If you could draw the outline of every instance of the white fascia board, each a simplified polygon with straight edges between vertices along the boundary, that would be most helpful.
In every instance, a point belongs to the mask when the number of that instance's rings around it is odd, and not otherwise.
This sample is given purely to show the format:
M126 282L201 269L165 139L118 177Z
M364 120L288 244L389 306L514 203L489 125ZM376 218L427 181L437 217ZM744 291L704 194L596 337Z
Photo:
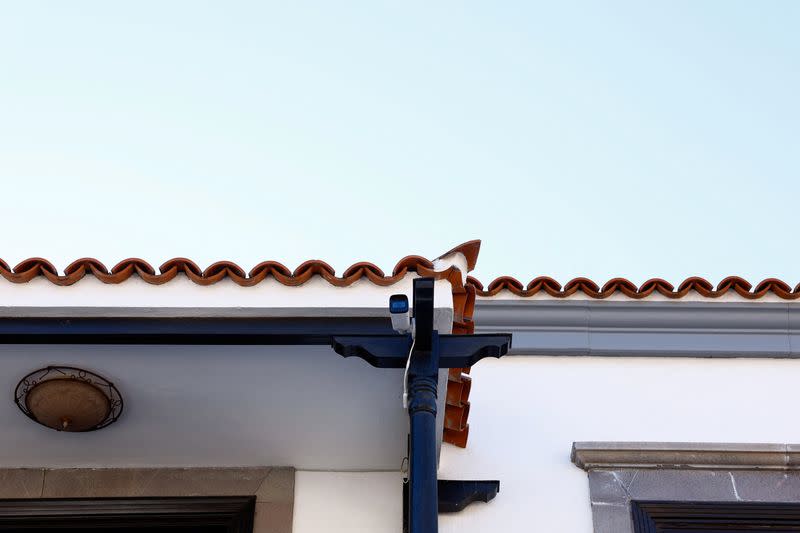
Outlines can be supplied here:
M750 302L736 303L676 301L664 302L640 301L612 302L608 301L518 300L485 300L478 300L475 312L476 333L508 332L513 334L511 355L658 357L752 357L785 358L800 357L800 305L793 303Z
M271 278L251 287L241 287L229 279L207 286L198 285L182 275L162 285L152 285L134 277L120 284L105 284L90 275L69 287L56 286L42 277L23 284L17 284L0 281L0 316L22 316L47 314L51 316L142 316L264 316L302 317L337 316L388 316L388 299L393 294L402 293L412 297L414 275L410 274L393 285L382 287L363 279L347 287L336 287L320 278L314 278L300 286L288 287ZM453 313L452 287L447 280L437 280L435 287L435 307L437 311L437 327L451 328Z

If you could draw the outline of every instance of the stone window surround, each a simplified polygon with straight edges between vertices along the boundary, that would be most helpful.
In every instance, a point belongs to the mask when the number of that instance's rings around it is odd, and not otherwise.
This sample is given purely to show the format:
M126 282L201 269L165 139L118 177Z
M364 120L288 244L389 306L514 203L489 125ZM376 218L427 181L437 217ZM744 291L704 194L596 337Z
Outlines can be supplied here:
M292 533L295 472L294 468L249 467L191 468L0 468L0 499L79 498L220 496L256 496L254 533Z
M588 472L591 505L595 533L634 533L631 515L631 501L718 502L732 503L739 502L800 502L800 444L667 443L575 442L572 449L572 463Z

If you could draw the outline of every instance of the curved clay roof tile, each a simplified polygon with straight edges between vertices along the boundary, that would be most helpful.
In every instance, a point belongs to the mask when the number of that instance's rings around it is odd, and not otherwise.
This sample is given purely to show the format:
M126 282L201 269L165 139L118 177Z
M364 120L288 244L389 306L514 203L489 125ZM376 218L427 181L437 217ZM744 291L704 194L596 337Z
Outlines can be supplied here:
M409 271L418 271L420 267L427 269L433 269L433 262L421 256L415 255L410 255L401 259L395 266L393 270L393 276L402 275Z
M481 240L473 240L460 244L462 245L457 246L436 258L440 259L456 253L461 253L465 257L467 262L468 272L474 270L480 250L481 244Z
M508 290L518 295L524 292L523 284L513 277L505 276L497 278L490 283L487 289L488 292L495 293L499 292L502 290Z
M281 263L274 261L264 261L259 263L251 269L248 275L251 278L256 278L262 276L274 275L279 275L283 277L290 277L292 274L290 269Z
M793 292L791 286L779 279L773 278L769 278L761 281L756 287L754 293L760 296L772 292L785 299L791 297Z
M468 285L476 288L476 290L483 290L483 284L476 278L472 276L467 276L466 280L466 284Z
M660 278L651 278L643 283L639 289L640 295L650 296L654 291L666 296L670 296L674 291L674 286L667 281Z
M65 268L64 273L67 276L79 272L85 273L87 270L93 273L98 273L107 275L109 272L104 264L98 260L93 258L82 258L72 262Z
M526 287L526 290L532 294L534 294L542 290L552 295L560 293L562 289L562 285L558 281L551 277L547 276L539 276L530 281Z
M618 291L631 298L642 298L643 296L639 293L639 289L634 283L624 278L613 278L605 283L600 291L604 295L609 296Z
M590 279L582 277L571 279L563 288L564 295L571 295L578 291L581 291L591 296L599 298L606 297L601 295L599 286Z
M138 273L142 272L151 275L155 275L155 269L147 262L138 258L129 258L121 261L114 266L111 270L111 274L119 274L128 271L135 271Z
M385 276L382 270L375 264L367 262L360 262L352 265L343 272L342 277L344 278L348 278L352 276L371 275L383 278Z
M238 277L243 279L247 277L245 271L238 265L229 261L218 261L208 266L202 273L202 277L209 277L217 275L224 272L225 274Z
M731 276L723 279L716 287L703 277L691 277L684 280L676 289L671 283L659 278L648 279L639 287L626 278L613 278L605 283L601 288L591 279L581 277L572 279L562 287L555 279L547 277L536 277L524 289L518 280L509 276L502 276L495 279L486 287L477 279L471 276L467 280L467 285L475 289L477 295L483 297L491 297L505 290L522 297L532 297L543 290L550 296L556 298L565 298L577 293L581 293L592 298L601 299L607 298L618 292L632 299L642 299L656 292L668 298L679 299L692 292L708 298L718 298L732 290L743 298L756 299L772 294L782 299L791 300L800 299L800 283L793 288L782 280L771 278L763 280L755 288L746 280L737 276Z

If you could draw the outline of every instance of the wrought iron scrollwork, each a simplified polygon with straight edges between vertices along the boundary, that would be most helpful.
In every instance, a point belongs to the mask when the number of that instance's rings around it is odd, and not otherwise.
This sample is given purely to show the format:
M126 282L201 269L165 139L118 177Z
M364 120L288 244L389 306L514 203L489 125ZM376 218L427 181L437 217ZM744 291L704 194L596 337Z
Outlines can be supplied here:
M22 378L16 387L14 401L23 413L29 418L41 424L28 408L26 400L28 393L39 384L56 379L72 379L91 385L98 389L107 397L109 404L109 411L107 416L97 424L89 428L80 431L84 432L93 431L104 428L117 420L123 411L124 402L118 389L112 382L93 372L80 368L68 366L49 366L34 371Z

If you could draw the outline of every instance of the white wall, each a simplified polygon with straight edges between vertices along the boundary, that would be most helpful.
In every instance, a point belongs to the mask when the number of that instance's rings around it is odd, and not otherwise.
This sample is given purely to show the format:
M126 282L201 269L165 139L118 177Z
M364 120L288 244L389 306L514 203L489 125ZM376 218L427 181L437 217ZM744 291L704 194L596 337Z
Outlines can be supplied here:
M800 361L782 360L638 359L516 356L497 360L484 360L473 369L470 443L464 450L447 445L443 446L440 479L500 479L502 491L492 503L473 505L459 514L440 516L441 533L488 532L592 532L587 474L573 465L569 459L572 442L582 440L740 442L800 442L800 425L793 422L800 398ZM295 533L368 531L372 533L399 533L401 525L401 499L398 473L297 472Z
M520 356L480 362L473 370L470 422L471 431L468 449L462 450L448 445L443 448L440 478L500 479L502 492L490 504L474 504L459 514L441 516L441 533L501 531L505 533L539 531L588 533L592 531L587 474L570 463L571 442L583 440L617 441L800 442L800 425L794 422L800 400L800 361L785 360L634 359L610 358L526 357Z
M402 481L399 472L319 472L297 471L295 481L295 492L293 533L347 532L354 533L397 533L401 530L402 518Z

